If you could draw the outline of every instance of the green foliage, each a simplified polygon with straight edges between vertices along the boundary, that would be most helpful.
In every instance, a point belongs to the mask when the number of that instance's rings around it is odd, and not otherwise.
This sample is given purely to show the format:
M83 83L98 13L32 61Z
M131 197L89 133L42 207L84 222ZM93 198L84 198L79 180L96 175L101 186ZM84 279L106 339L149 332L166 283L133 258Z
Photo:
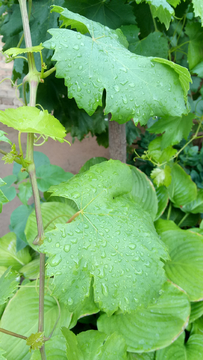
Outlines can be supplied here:
M103 360L151 360L176 359L201 360L203 352L203 293L202 289L203 263L203 165L201 145L198 138L202 136L203 106L203 92L201 88L203 75L202 34L203 9L200 0L147 0L143 1L103 0L57 0L50 13L51 0L28 2L29 21L33 46L27 49L22 34L23 28L17 1L6 1L0 9L0 30L3 37L6 61L14 60L13 81L28 83L21 92L25 104L33 100L33 81L38 84L37 102L41 108L24 106L0 112L0 122L19 131L18 145L13 143L0 130L0 141L11 145L11 151L7 153L1 150L7 163L15 162L12 175L0 180L0 206L18 196L23 205L13 211L10 221L10 233L0 238L0 307L1 329L23 335L23 339L0 332L0 359L37 360L43 358L41 345L45 342L46 359ZM127 143L135 145L138 169L118 161L96 158L89 159L76 176L51 163L40 151L33 154L33 136L28 136L28 147L25 155L21 149L20 133L36 134L34 142L45 142L48 136L63 143L67 131L81 140L89 133L97 136L98 143L108 146L108 113L119 123L126 123ZM45 329L38 324L42 319L42 307L38 305L44 289ZM138 122L146 127L135 127ZM43 286L43 271L45 275L45 286ZM31 204L32 194L36 204ZM43 267L44 255L47 267Z

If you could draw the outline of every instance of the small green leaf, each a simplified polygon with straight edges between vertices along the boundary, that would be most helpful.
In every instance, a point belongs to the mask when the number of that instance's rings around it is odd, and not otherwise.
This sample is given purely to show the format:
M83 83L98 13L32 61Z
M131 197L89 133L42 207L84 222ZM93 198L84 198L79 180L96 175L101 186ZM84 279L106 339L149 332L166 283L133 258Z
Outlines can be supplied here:
M57 336L52 336L46 343L45 348L46 346L46 355L48 360L67 360L66 351L66 341L62 335L55 335ZM39 350L33 353L30 359L31 360L41 360L41 355Z
M110 334L115 331L124 337L127 345L127 350L131 352L146 352L165 347L174 341L187 325L190 312L190 303L186 294L170 282L166 282L163 287L159 298L153 303L146 308L141 307L129 314L123 314L119 312L109 317L105 314L100 316L98 320L98 330Z
M46 110L42 111L34 107L30 107L24 106L16 109L7 109L4 111L0 111L0 122L19 131L23 133L34 133L43 135L47 137L51 137L51 138L60 142L64 142L64 138L66 135L65 129L55 117L49 114Z
M3 141L9 143L11 146L12 144L12 142L4 135L7 135L7 133L1 130L0 131L0 141Z
M174 164L171 169L171 173L172 179L171 183L168 187L168 191L170 200L173 202L176 207L181 207L195 200L197 195L197 189L196 184L192 181L190 176L186 174L186 173L178 164Z
M67 343L67 355L69 360L93 360L97 358L99 360L127 360L126 345L124 339L118 334L114 333L109 336L101 332L92 330L80 333L77 336L66 328L63 328L62 331Z
M41 348L43 346L44 342L44 334L43 332L39 332L34 334L33 333L27 338L26 343L26 344L30 346L30 350L37 350Z
M52 59L56 62L56 76L65 79L65 83L68 88L68 98L75 98L79 108L83 108L90 116L94 113L98 106L102 106L102 100L104 89L106 90L106 103L105 114L112 113L112 119L120 123L124 123L133 118L136 122L140 121L143 125L148 121L149 117L154 115L161 116L170 114L172 116L181 116L186 111L183 93L185 94L185 100L189 88L190 76L187 69L166 60L157 58L148 58L133 54L124 46L121 40L122 33L117 30L112 30L102 25L61 7L55 6L52 10L60 13L65 21L65 26L69 25L81 32L81 33L67 29L52 29L49 31L52 36L52 38L44 43L44 46L55 51L54 55ZM90 72L84 72L84 68L90 69ZM162 80L162 87L160 84L160 77ZM63 47L63 53L59 50ZM171 92L167 91L170 86ZM76 58L74 62L70 59ZM91 36L86 36L87 32ZM79 59L76 54L80 54ZM77 73L77 80L75 77Z
M166 165L164 168L158 168L153 169L150 175L150 176L153 180L153 181L157 187L164 185L167 187L170 185L172 179L171 174L171 169L170 167Z
M14 271L12 271L9 267L0 278L0 305L3 305L8 299L9 297L10 299L17 288L20 281L20 277L18 273Z
M49 257L47 264L47 271L50 276L54 275L53 281L55 286L54 293L60 299L67 302L70 309L74 308L89 295L90 284L94 279L94 300L99 307L109 313L115 312L118 308L130 312L141 304L148 304L152 298L157 296L159 290L165 279L162 259L169 257L158 238L154 229L151 215L143 209L144 203L140 204L140 198L134 199L132 192L135 179L130 167L118 161L109 160L93 166L86 172L76 175L67 182L50 188L54 196L62 196L75 201L79 209L72 218L72 222L65 224L57 224L56 229L48 232L39 250L46 253ZM153 190L147 182L150 194ZM149 201L144 196L141 201ZM71 286L73 280L76 286ZM150 196L150 202L154 197ZM139 182L137 188L139 193Z
M171 260L167 261L165 265L165 270L168 278L176 284L186 291L191 301L199 301L203 299L202 276L203 278L203 264L202 260L203 256L203 236L199 234L181 229L177 230L170 229L171 222L167 222L168 229L164 227L166 221L160 219L156 223L156 228L162 240L168 247ZM160 227L159 223L163 224L162 228Z
M162 150L166 148L171 145L174 145L180 142L183 138L187 140L189 134L191 130L193 124L193 120L195 117L195 115L191 113L187 114L189 115L184 115L181 117L170 117L170 116L162 118L149 128L148 131L151 133L159 134L163 132L165 132L164 133L161 138L161 148Z
M172 15L174 15L174 10L169 4L166 0L145 0L145 2L149 4L152 14L153 18L158 17L159 21L165 25L167 30L169 27ZM134 0L138 3L140 3L140 0Z
M24 265L30 262L31 258L28 247L25 248L17 252L16 249L16 235L13 233L8 233L0 239L0 266L5 266L7 267L12 266L12 269L17 270L18 270Z
M36 46L25 48L11 48L5 51L4 54L5 54L9 56L16 57L16 56L24 53L28 53L41 52L43 48L43 46L41 45L37 46Z

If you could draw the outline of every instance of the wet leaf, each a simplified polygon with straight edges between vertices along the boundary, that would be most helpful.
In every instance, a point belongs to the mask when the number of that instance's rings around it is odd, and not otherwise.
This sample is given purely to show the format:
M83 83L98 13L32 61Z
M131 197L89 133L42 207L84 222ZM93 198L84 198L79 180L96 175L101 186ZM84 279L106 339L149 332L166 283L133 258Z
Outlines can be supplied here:
M75 176L67 182L51 188L54 196L62 196L75 201L79 210L72 218L71 222L67 224L58 224L56 229L47 233L43 245L39 248L49 256L47 267L48 274L54 277L53 281L55 286L54 293L72 309L88 296L91 282L93 279L94 300L99 307L110 313L120 308L124 311L131 311L141 304L147 304L156 296L165 278L163 270L163 264L160 258L167 259L167 253L155 233L151 216L143 208L148 199L143 198L144 202L140 202L140 198L134 199L133 195L134 177L131 169L126 165L118 161L111 160L91 167L88 171ZM137 185L137 192L139 195L139 186Z
M180 116L185 111L184 96L186 101L186 89L189 89L190 76L186 69L164 59L143 57L132 53L126 49L126 39L120 30L112 30L100 24L85 18L60 7L55 6L52 10L61 13L65 26L70 26L77 29L80 33L67 29L52 29L49 31L52 36L50 40L46 41L43 45L47 48L55 50L52 60L56 61L56 76L60 78L65 78L65 83L68 88L68 98L74 97L79 108L84 108L86 112L90 115L94 113L98 106L102 106L102 99L104 88L106 91L106 103L105 114L112 113L112 120L123 123L133 118L143 124L147 122L150 116L155 115L164 116L162 115ZM85 68L89 69L88 72L84 71ZM89 36L83 35L88 33Z

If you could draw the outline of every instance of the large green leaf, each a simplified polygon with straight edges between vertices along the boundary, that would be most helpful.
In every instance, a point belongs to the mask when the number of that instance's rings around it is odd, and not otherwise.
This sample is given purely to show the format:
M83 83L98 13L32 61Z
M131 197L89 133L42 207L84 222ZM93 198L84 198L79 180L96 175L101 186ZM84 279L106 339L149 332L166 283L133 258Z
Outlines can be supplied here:
M107 1L99 0L95 2L95 0L65 0L65 4L68 9L76 13L78 13L90 19L98 22L113 29L116 29L125 24L135 24L135 17L133 13L133 10L131 6L127 4L125 4L125 0L118 0L120 1L115 0Z
M26 336L29 336L33 333L37 332L38 322L38 311L39 303L38 286L35 282L31 282L21 287L21 288L10 301L5 310L1 319L1 327ZM30 359L29 347L26 344L24 340L16 338L0 333L0 347L6 351L7 360L26 360ZM47 294L45 296L45 336L49 336L54 326L59 314L59 310L56 302L54 298ZM69 326L71 318L71 315L63 304L60 304L61 315L54 333L56 335L60 334L60 326Z
M72 207L67 204L58 202L49 202L41 204L41 209L43 224L45 228L45 232L49 231L55 228L57 224L66 223L71 217L75 212L75 210L71 208ZM26 224L25 233L27 240L31 247L32 246L34 245L32 244L38 233L36 219L35 210L33 210L28 219Z
M105 114L112 113L112 120L116 120L120 123L124 123L134 117L135 120L145 124L151 115L157 115L161 116L165 115L180 116L185 110L184 95L186 96L185 88L189 86L190 77L188 71L180 66L163 59L165 64L157 58L147 58L133 54L126 49L127 44L126 39L120 30L111 30L98 23L94 22L60 7L54 6L53 11L60 12L66 26L70 26L77 29L80 33L67 29L52 29L49 31L52 36L52 38L44 43L45 47L56 50L52 59L56 62L56 76L60 78L65 78L65 83L68 87L68 98L74 97L77 103L79 108L84 108L89 115L93 114L97 107L102 105L102 99L104 88L106 91L106 103ZM83 35L87 33L91 36ZM83 70L88 68L88 72ZM63 52L60 51L63 46Z
M76 335L65 328L61 329L63 334L66 339L67 347L67 355L69 360L92 360L96 359L101 360L127 360L126 344L123 338L119 334L114 333L109 336L105 334L98 331L90 330Z
M13 233L8 233L0 239L0 264L1 266L5 266L7 267L12 266L12 269L17 270L18 270L24 265L28 263L31 259L31 258L28 247L25 248L17 252L16 249L16 235Z
M173 117L167 116L169 117L162 118L159 120L147 130L151 133L159 134L163 132L164 132L161 143L161 148L164 149L170 145L174 145L180 142L183 138L187 140L189 134L191 130L193 124L193 120L195 116L194 114L190 113L188 115L184 115L181 117Z
M203 4L201 0L192 0L193 5L194 7L194 11L196 16L200 16L202 24L203 27Z
M8 268L0 278L0 305L2 305L6 302L8 298L12 297L12 296L14 292L17 288L20 280L20 277L18 273L9 269Z
M45 347L46 351L46 355L48 360L67 360L66 351L66 341L62 335L55 335L57 336L53 336L48 342L47 341ZM32 355L30 360L41 360L41 356L40 351L35 351Z
M133 198L132 192L134 178L132 170L126 165L118 161L111 160L91 167L88 171L75 176L67 182L51 188L54 196L62 196L75 201L79 210L73 217L71 222L67 224L58 224L56 230L48 232L40 251L45 252L49 257L47 265L48 275L54 275L55 293L60 299L67 302L72 310L88 295L91 281L93 280L94 298L99 307L109 313L113 313L118 307L124 311L131 311L141 304L147 304L156 296L165 278L163 270L163 263L160 259L167 259L168 255L165 249L155 233L151 216L140 205L140 199L136 202Z
M178 164L174 164L172 167L171 172L172 179L171 183L168 187L168 191L170 200L174 203L175 206L180 207L187 204L196 199L197 193L197 189L196 184L192 181L190 176L186 174L186 173Z
M203 358L203 336L201 335L192 335L186 343L185 345L184 342L184 337L180 337L182 341L178 340L168 347L164 349L157 352L156 356L156 360L169 360L173 359L180 360L202 360Z
M146 175L137 168L131 165L131 169L133 177L133 182L132 193L134 201L140 204L143 208L146 211L150 214L153 220L155 220L156 215L158 207L157 200L156 192L152 183Z
M0 122L21 132L28 133L34 133L43 135L51 138L60 142L64 142L64 138L66 135L65 129L56 118L52 115L47 112L49 111L42 111L34 107L23 106L16 109L7 109L4 111L0 111Z
M130 314L117 313L109 317L105 314L98 319L98 330L110 334L115 331L125 338L127 345L127 350L131 352L146 352L165 347L174 341L187 325L190 312L190 304L187 295L172 284L168 282L164 284L160 297L152 304L145 308L142 307L138 309Z
M203 315L203 301L198 302L192 303L191 304L191 311L190 318L189 322L191 323L195 321L197 319Z
M171 222L166 221L161 219L156 222L156 227L157 231L161 236L161 238L168 247L171 259L165 263L165 267L166 273L169 279L186 291L191 301L199 301L203 299L203 289L202 285L203 269L203 236L189 231L179 229L179 230L170 229Z

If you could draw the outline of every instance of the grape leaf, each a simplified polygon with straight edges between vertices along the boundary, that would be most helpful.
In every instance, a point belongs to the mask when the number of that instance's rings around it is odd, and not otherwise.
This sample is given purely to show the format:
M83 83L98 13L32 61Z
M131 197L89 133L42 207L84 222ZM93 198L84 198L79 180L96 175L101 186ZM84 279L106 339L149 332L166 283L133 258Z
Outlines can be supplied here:
M28 48L11 48L5 51L4 54L6 54L6 55L15 57L15 56L25 53L29 53L40 52L43 48L43 46L41 45L37 45L39 46L35 46Z
M185 110L184 95L186 99L186 90L189 86L190 77L187 69L181 67L171 62L164 59L142 57L132 53L126 49L126 42L121 31L117 30L111 30L98 23L89 20L60 7L54 6L53 10L61 13L66 26L72 26L82 33L78 33L69 29L51 29L49 32L53 37L42 45L55 51L54 55L52 59L56 62L56 76L60 78L65 78L65 83L68 87L68 98L74 97L79 108L84 108L89 115L92 115L99 105L102 106L102 98L104 89L106 89L106 103L105 114L112 113L112 119L120 123L124 123L134 117L135 121L146 123L151 115L157 115L161 116L165 115L180 116ZM87 33L91 36L82 35ZM60 51L63 46L63 53ZM88 72L83 70L88 68ZM162 81L158 80L161 77Z
M69 172L65 172L62 168L56 165L42 165L36 169L37 184L40 191L44 192L48 190L51 185L56 185L71 178L73 174Z
M2 191L6 198L10 201L14 199L16 195L16 190L14 186L12 186L17 179L18 178L14 175L9 175L5 177L4 176L3 180L5 183L5 184L1 191Z
M4 133L6 132L0 130L0 141L3 141L9 143L11 146L12 144L12 142L4 135L7 135L7 133Z
M167 30L169 27L172 15L174 15L174 10L169 4L166 0L145 0L145 2L149 4L151 9L152 14L154 18L157 17L159 18L160 22L165 24ZM142 1L140 0L135 0L138 4Z
M66 341L63 335L56 335L56 336L52 336L46 343L46 355L48 360L67 360L66 351ZM34 351L30 359L31 360L41 360L41 355L39 349L38 351Z
M124 311L130 311L141 304L148 304L157 294L165 278L163 270L163 264L160 258L167 259L167 252L155 234L151 216L144 209L144 202L149 200L143 197L142 201L134 199L133 192L134 177L130 168L118 161L111 160L91 167L88 171L75 176L67 182L50 188L54 196L61 196L74 200L80 210L72 218L71 222L67 224L58 224L56 230L48 232L40 251L45 252L49 257L47 265L48 274L54 277L53 281L55 286L54 293L72 309L89 294L90 285L93 280L94 300L99 307L109 313L114 312L118 307ZM76 286L70 286L74 282ZM136 190L139 192L139 185Z
M34 107L23 106L16 109L7 109L4 111L0 111L0 122L21 132L30 133L35 133L43 135L51 138L60 142L64 142L64 138L66 135L65 129L56 118L48 113L48 111L42 111Z
M203 27L203 4L201 0L192 0L193 5L195 14L195 16L200 16L202 25Z
M17 251L21 250L22 249L27 245L27 241L24 232L27 221L30 214L33 210L31 206L25 205L21 205L15 209L12 213L10 219L10 221L9 230L15 233L16 237L17 237L16 246Z
M37 333L33 333L27 338L26 343L28 345L30 345L30 350L37 350L41 348L43 346L44 342L44 334L43 332L39 332Z
M183 138L187 140L189 134L191 130L193 124L193 120L195 117L195 115L191 113L187 114L189 115L184 115L181 117L170 117L170 116L159 119L155 124L151 126L148 130L151 133L159 134L163 132L164 132L163 136L162 137L161 146L162 150L171 145L174 145L180 142Z
M24 205L27 205L28 200L29 200L32 195L32 187L30 182L28 181L26 182L24 182L20 183L18 187L19 191L17 195L21 201Z
M132 7L128 4L125 4L125 0L115 0L107 1L99 0L95 2L95 0L66 0L65 5L69 10L84 16L90 19L98 22L113 29L118 29L121 25L130 24L135 24L135 18Z

